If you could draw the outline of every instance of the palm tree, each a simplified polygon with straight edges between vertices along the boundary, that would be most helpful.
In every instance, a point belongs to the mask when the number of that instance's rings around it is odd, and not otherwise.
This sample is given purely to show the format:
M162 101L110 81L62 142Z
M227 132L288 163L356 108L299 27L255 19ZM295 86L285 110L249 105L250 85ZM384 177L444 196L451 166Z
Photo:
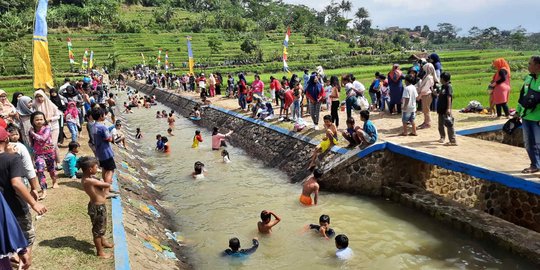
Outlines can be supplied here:
M359 21L363 21L365 19L369 18L369 14L368 10L363 7L360 7L355 14L355 16Z
M339 3L339 7L342 11L342 16L345 17L344 14L350 12L352 9L352 5L351 1L346 0L342 0L340 4Z

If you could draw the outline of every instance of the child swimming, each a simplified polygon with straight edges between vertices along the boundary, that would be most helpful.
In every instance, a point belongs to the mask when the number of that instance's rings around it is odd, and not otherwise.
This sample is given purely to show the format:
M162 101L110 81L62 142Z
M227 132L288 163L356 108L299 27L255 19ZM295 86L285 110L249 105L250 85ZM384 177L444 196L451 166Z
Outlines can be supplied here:
M192 172L192 177L196 179L201 179L205 177L205 174L204 165L202 162L198 161L194 163L194 172Z
M334 236L335 232L334 230L329 227L330 223L330 216L324 214L320 216L319 221L319 225L313 224L309 224L307 228L318 231L325 239L329 239L329 238Z
M173 136L175 135L171 132L173 131L172 128L168 128L167 131L169 135L169 136Z
M229 163L231 162L228 151L224 149L224 151L223 149L221 155L223 158L223 162L225 163Z
M253 238L252 241L253 246L251 248L247 249L240 249L240 242L238 238L234 237L229 240L229 249L227 249L223 252L222 256L240 257L244 257L253 253L256 251L259 245L259 242L257 238Z
M162 136L159 134L157 134L156 137L156 148L154 148L158 151L163 151L164 145L161 139L162 139Z
M195 132L195 136L193 137L193 141L192 148L198 148L200 142L203 142L202 136L199 134L201 133L200 130L196 130Z
M141 139L143 136L141 132L141 129L140 128L136 128L136 132L135 137L137 139Z
M156 118L162 118L162 115L160 111L157 111L156 116Z
M271 233L273 227L278 224L281 220L281 218L271 211L269 211L263 210L260 215L261 219L262 220L257 223L259 233L267 234ZM275 217L274 221L270 220L273 215Z

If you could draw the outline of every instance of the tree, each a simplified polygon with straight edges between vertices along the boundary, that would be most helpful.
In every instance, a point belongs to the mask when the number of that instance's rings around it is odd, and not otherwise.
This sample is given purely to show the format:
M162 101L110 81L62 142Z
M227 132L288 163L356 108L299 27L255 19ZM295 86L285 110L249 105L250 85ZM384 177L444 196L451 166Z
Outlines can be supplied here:
M256 51L258 47L257 46L253 41L251 38L246 38L240 46L240 49L244 52L248 54L250 54Z
M339 5L340 10L341 8L342 13L342 17L346 17L345 16L344 14L350 12L352 9L352 5L351 1L346 0L342 0L340 4Z
M212 37L208 39L208 46L211 50L211 53L219 53L222 47L222 41L219 39L215 37Z
M428 38L429 40L430 36L431 38L432 32L429 27L428 25L424 25L422 28L421 33L421 37Z
M438 25L437 23L438 31L438 38L441 42L445 42L447 41L456 39L457 35L457 34L461 29L457 27L450 23L439 23Z
M363 7L360 7L355 14L356 19L354 23L355 28L361 33L367 35L371 35L373 31L372 30L371 28L372 24L371 20L367 19L369 18L369 14L368 10Z
M510 39L514 47L514 49L517 49L521 47L525 42L527 38L526 39L526 34L525 36L527 30L521 26L518 26L518 27L512 30L510 35Z
M24 74L28 74L29 72L29 63L31 66L31 57L32 47L30 43L27 39L21 39L14 41L10 42L8 46L7 47L7 51L17 59L20 65L21 70ZM30 52L30 55L28 55L28 52Z

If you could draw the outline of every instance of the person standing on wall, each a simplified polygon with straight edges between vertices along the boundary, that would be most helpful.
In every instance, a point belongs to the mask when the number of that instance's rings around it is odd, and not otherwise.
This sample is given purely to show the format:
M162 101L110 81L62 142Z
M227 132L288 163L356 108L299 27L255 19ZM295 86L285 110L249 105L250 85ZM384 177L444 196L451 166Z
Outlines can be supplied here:
M524 169L521 173L534 173L540 171L540 109L537 108L540 102L540 79L538 78L540 74L540 56L534 56L530 58L528 69L530 73L525 79L522 87L518 104L516 117L522 117L524 146L531 162L529 167Z

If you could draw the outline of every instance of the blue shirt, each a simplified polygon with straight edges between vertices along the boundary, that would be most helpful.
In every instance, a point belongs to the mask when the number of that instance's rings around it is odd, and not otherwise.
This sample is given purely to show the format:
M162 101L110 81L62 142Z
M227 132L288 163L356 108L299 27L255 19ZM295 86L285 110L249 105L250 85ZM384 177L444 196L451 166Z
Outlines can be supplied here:
M107 127L102 123L96 123L94 127L95 132L94 135L94 142L96 150L96 155L99 161L103 161L115 157L109 141L106 141L112 137Z
M228 256L242 258L252 254L256 251L259 245L259 244L258 240L254 239L252 241L253 245L251 248L247 249L243 249L235 251L231 250L230 248L226 250L222 253L222 256Z
M76 166L77 160L77 159L76 155L71 152L68 152L63 161L63 165L64 172L68 177L72 177L76 175L77 170L78 170Z
M369 142L367 143L371 144L375 143L377 140L377 138L378 136L376 127L374 125L371 120L367 120L364 124L363 129L371 138Z

